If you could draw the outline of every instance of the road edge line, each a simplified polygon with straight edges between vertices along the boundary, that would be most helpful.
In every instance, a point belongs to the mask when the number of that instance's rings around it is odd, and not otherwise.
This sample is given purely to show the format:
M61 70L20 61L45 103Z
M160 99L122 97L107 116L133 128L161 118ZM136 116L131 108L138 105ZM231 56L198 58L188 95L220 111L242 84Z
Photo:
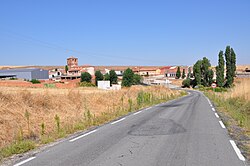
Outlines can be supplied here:
M237 146L235 142L236 141L230 140L229 141L233 148L235 152L240 160L245 161L245 158L242 154L240 150Z
M24 164L36 158L37 157L31 157L18 163L12 166L19 166Z
M79 136L70 140L69 141L69 142L73 142L81 138L91 134L97 131L97 129L93 130L89 132Z

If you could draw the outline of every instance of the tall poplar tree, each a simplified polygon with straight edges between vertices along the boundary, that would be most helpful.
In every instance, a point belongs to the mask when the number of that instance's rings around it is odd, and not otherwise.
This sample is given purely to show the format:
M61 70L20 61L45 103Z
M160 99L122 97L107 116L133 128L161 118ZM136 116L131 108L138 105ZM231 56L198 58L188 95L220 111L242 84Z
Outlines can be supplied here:
M201 85L201 72L202 60L199 60L194 64L193 69L193 73L195 78L195 82L194 86L197 85Z
M229 87L233 84L232 66L232 61L231 54L231 50L230 46L227 46L226 49L225 53L226 65L226 85L224 86Z
M185 70L184 68L182 74L182 79L184 79L186 77Z
M176 74L176 78L178 79L182 76L181 75L180 67L178 66Z
M232 71L232 75L234 81L234 77L236 76L236 55L232 47L231 50L231 63L232 69L231 68Z
M223 53L223 51L220 51L218 57L219 58L218 61L218 66L216 66L216 80L218 87L223 87L224 83L224 67L225 63Z

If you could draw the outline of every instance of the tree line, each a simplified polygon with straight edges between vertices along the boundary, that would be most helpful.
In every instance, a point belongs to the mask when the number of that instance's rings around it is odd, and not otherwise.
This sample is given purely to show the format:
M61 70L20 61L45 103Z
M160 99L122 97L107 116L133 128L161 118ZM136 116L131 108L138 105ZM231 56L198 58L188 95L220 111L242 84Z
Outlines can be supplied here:
M191 79L191 77L189 73L186 79L182 82L183 87L188 87L193 86L191 87L199 86L201 85L205 87L209 87L214 82L216 82L218 87L227 87L227 88L232 86L234 81L234 77L236 76L236 55L233 49L229 46L227 46L224 54L223 51L219 51L218 58L218 64L216 67L216 80L213 79L214 75L214 73L212 69L211 70L211 65L210 60L205 57L202 58L204 59L199 60L194 64L193 69L193 73L194 79ZM226 78L225 75L225 60L226 62Z
M129 68L125 70L123 74L122 85L122 86L127 87L129 87L133 85L137 85L141 83L142 77L140 75L136 74L132 71L133 70ZM100 70L97 70L95 73L95 83L96 87L98 85L98 81L107 80L105 81L110 81L110 85L119 83L118 82L118 77L115 71L114 70L110 70L109 72L103 75ZM81 82L85 82L90 83L92 82L92 76L87 72L83 72L81 75Z

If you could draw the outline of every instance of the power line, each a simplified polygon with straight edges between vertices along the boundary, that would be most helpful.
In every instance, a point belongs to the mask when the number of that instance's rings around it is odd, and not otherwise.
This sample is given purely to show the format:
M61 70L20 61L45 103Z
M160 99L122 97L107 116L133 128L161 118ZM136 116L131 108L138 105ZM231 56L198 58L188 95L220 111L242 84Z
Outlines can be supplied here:
M81 51L69 48L64 47L53 43L41 40L27 35L25 35L8 30L5 29L4 31L12 35L18 37L23 39L21 40L27 41L33 43L39 43L43 46L49 48L59 50L63 50L63 51L75 53L79 55L91 57L108 58L117 58L124 59L132 61L149 62L162 63L162 61L158 61L150 59L143 59L131 57L121 56L117 56L108 54L98 53L86 51Z

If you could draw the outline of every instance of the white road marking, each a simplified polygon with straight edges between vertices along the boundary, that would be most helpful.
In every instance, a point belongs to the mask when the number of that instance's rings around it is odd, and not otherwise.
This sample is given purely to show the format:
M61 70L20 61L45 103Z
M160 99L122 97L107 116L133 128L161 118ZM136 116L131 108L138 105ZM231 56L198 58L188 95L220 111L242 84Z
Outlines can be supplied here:
M111 123L112 125L122 121L126 119L127 118L124 118L120 119L116 121Z
M91 134L97 131L98 130L94 130L92 131L91 131L82 135L70 140L69 141L69 142L73 142L81 138Z
M152 108L153 107L149 107L144 110L148 110Z
M225 126L222 121L219 121L220 124L222 128L225 128Z
M213 108L212 109L215 113L215 108Z
M142 112L143 111L139 111L135 113L132 115L136 115Z
M233 140L229 140L238 157L240 160L245 161L245 159L243 155L241 153L235 142Z
M216 112L215 115L218 119L219 117L219 116Z
M14 165L15 166L19 166L32 160L36 158L37 157L31 157L21 162Z
M210 105L212 105L210 100L206 97L207 100Z

